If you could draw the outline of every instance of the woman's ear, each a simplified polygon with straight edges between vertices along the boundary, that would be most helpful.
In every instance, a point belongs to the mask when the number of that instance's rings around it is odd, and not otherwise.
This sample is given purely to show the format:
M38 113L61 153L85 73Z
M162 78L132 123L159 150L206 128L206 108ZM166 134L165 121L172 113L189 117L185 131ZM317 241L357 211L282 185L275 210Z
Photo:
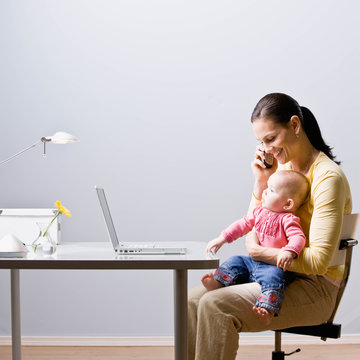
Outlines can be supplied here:
M283 207L284 210L287 211L292 211L294 209L295 205L295 203L293 199L289 198L286 202L284 206Z
M301 126L301 122L300 118L296 115L293 115L290 119L290 125L293 129L296 136L297 138L299 135L299 134Z

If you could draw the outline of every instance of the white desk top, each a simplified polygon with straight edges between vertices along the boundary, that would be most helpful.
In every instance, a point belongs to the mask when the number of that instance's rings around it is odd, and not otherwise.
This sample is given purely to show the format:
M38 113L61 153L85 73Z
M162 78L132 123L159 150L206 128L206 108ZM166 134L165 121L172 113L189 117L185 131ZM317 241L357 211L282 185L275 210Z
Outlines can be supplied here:
M209 269L218 267L219 263L219 259L206 256L205 251L206 243L202 242L192 242L162 242L156 243L162 246L166 246L187 247L187 253L183 255L116 255L110 243L108 242L83 242L63 243L59 244L55 255L47 257L37 257L30 253L24 258L0 258L0 268L5 269Z

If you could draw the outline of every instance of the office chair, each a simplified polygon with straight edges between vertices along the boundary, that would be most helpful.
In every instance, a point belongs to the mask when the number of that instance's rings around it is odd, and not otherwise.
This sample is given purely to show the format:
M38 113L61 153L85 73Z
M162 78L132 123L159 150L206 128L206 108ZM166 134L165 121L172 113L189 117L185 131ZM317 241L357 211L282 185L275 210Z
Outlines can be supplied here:
M358 244L358 241L352 238L355 231L359 215L360 214L350 214L344 216L343 224L339 242L339 247L331 263L331 266L338 265L345 265L344 277L340 286L336 300L334 309L328 321L323 324L318 325L293 327L279 330L275 330L275 348L272 354L272 360L284 360L286 355L288 356L300 351L300 348L290 353L286 354L281 349L281 335L283 332L301 335L318 336L324 341L328 338L340 339L341 333L341 324L333 323L334 318L342 297L349 277L351 264L352 252L353 247Z

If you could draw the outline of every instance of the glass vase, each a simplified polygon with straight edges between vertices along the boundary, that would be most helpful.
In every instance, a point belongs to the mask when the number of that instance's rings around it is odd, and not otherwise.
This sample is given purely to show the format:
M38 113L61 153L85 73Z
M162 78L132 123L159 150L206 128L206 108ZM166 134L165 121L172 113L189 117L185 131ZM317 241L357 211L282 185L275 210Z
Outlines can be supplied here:
M35 255L42 256L49 256L54 255L57 249L57 245L56 243L52 238L50 233L50 229L52 225L52 223L49 227L49 223L36 223L39 228L39 234L37 238L33 241L32 246Z

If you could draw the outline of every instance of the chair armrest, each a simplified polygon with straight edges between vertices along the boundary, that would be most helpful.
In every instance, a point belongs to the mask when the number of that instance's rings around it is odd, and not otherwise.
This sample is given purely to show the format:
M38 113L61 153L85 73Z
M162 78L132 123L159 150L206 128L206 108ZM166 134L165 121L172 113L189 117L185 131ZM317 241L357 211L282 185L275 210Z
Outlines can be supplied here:
M339 251L350 247L356 246L358 244L358 240L349 238L351 239L344 239L340 241Z

